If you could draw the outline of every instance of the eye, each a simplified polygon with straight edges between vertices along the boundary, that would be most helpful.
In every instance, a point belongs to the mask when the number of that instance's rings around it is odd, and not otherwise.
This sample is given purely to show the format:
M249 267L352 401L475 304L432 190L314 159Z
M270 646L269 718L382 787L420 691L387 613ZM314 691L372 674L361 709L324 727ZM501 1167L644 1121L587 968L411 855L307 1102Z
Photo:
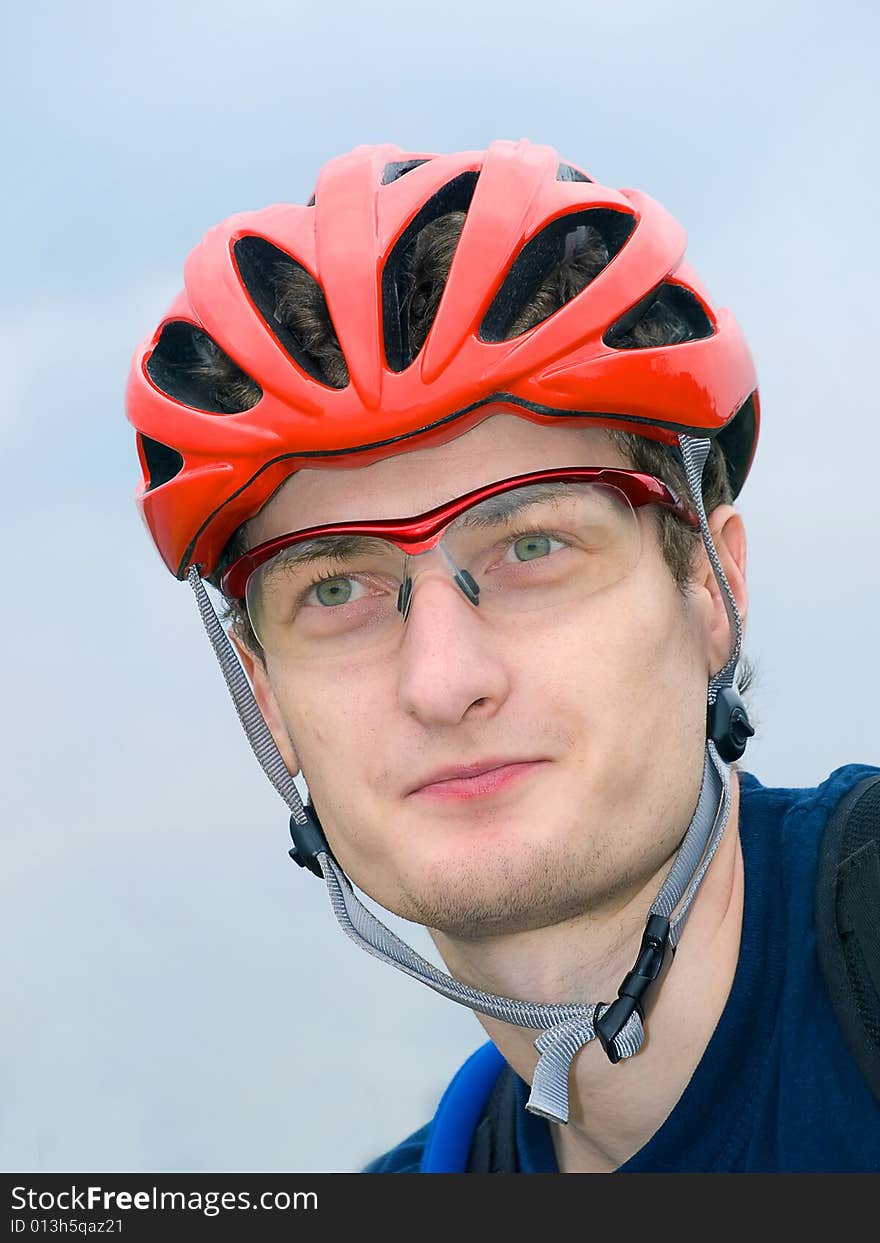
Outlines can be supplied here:
M564 547L561 541L541 532L533 532L519 536L513 541L510 548L515 560L522 562L529 561L546 557L558 548Z
M366 589L354 579L342 576L336 576L323 579L314 584L312 588L307 592L304 603L310 604L313 596L319 605L326 608L344 605L360 597L356 594L358 587L362 594Z

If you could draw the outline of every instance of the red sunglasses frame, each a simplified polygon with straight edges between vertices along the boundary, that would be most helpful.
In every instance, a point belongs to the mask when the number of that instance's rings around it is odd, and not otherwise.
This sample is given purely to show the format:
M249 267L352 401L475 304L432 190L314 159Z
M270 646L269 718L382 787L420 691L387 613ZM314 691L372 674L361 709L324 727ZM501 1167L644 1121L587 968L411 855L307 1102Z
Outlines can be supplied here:
M244 601L248 580L253 572L279 552L296 543L330 534L358 534L385 539L410 556L425 552L438 544L446 527L461 513L476 503L527 483L581 481L606 483L617 488L625 494L634 508L656 503L668 509L689 526L700 527L699 519L663 481L644 473L614 468L572 467L536 471L510 477L479 487L417 516L387 520L372 520L326 524L298 530L263 542L237 559L221 577L221 591L231 601Z

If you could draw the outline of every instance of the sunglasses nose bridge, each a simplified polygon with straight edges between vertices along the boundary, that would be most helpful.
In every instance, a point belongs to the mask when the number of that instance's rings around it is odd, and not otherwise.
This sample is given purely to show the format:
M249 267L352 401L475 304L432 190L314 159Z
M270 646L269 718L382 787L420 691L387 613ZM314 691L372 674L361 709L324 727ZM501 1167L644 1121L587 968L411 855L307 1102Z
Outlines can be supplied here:
M411 608L414 583L419 571L413 572L413 564L435 552L439 554L446 569L456 585L470 602L477 607L479 603L479 586L469 572L458 565L440 533L429 541L423 541L423 551L415 553L410 549L405 552L404 566L401 584L398 594L397 607L405 623ZM423 568L427 563L421 562Z

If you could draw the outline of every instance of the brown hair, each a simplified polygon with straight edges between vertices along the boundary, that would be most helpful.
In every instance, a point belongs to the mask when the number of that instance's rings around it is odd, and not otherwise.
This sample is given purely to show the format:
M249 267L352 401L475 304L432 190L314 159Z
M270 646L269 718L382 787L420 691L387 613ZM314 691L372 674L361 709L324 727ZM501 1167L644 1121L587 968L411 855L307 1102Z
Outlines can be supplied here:
M346 362L320 289L307 274L286 264L278 264L273 285L276 319L302 343L325 382L334 387L343 387L349 380ZM414 355L421 347L433 322L465 218L464 213L456 210L435 220L418 233L410 260L407 290L401 309L408 319L409 342ZM582 290L612 258L600 233L589 225L576 230L577 244L546 274L509 329L511 338L538 324ZM634 469L660 477L682 497L690 496L684 467L670 446L632 433L602 429ZM683 524L669 510L654 506L662 554L680 592L687 594L702 544L701 532ZM614 339L618 349L679 343L691 335L690 328L675 307L658 299L628 332ZM203 372L233 409L249 408L260 399L259 387L219 354L204 359ZM714 440L703 472L702 489L706 513L732 500L732 492L722 451ZM264 657L244 607L239 602L227 601L224 609L237 635L260 660ZM234 532L210 581L217 586L224 570L249 548L245 523ZM752 687L755 667L743 657L738 670L737 685L741 693Z

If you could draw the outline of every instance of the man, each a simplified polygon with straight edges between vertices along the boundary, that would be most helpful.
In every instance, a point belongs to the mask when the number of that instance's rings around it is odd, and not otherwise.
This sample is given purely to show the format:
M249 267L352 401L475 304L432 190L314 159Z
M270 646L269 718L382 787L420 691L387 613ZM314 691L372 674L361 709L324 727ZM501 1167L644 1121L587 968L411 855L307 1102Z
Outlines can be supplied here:
M760 413L752 358L732 316L716 308L685 261L682 228L648 195L606 188L547 148L521 142L450 155L413 155L392 147L360 147L323 168L311 202L238 215L212 230L186 261L186 288L135 357L127 396L144 475L138 503L168 568L190 582L251 744L291 811L292 857L325 880L339 923L361 946L476 1012L490 1039L457 1075L432 1122L368 1168L372 1171L880 1170L880 1109L852 1056L818 968L811 914L820 837L833 808L879 772L850 764L814 790L770 790L736 766L753 731L742 698L741 648L747 611L745 528L733 503L754 458ZM348 878L385 908L427 926L450 974L424 961L359 904ZM224 591L236 659L201 581ZM292 778L301 771L309 786L304 809Z

